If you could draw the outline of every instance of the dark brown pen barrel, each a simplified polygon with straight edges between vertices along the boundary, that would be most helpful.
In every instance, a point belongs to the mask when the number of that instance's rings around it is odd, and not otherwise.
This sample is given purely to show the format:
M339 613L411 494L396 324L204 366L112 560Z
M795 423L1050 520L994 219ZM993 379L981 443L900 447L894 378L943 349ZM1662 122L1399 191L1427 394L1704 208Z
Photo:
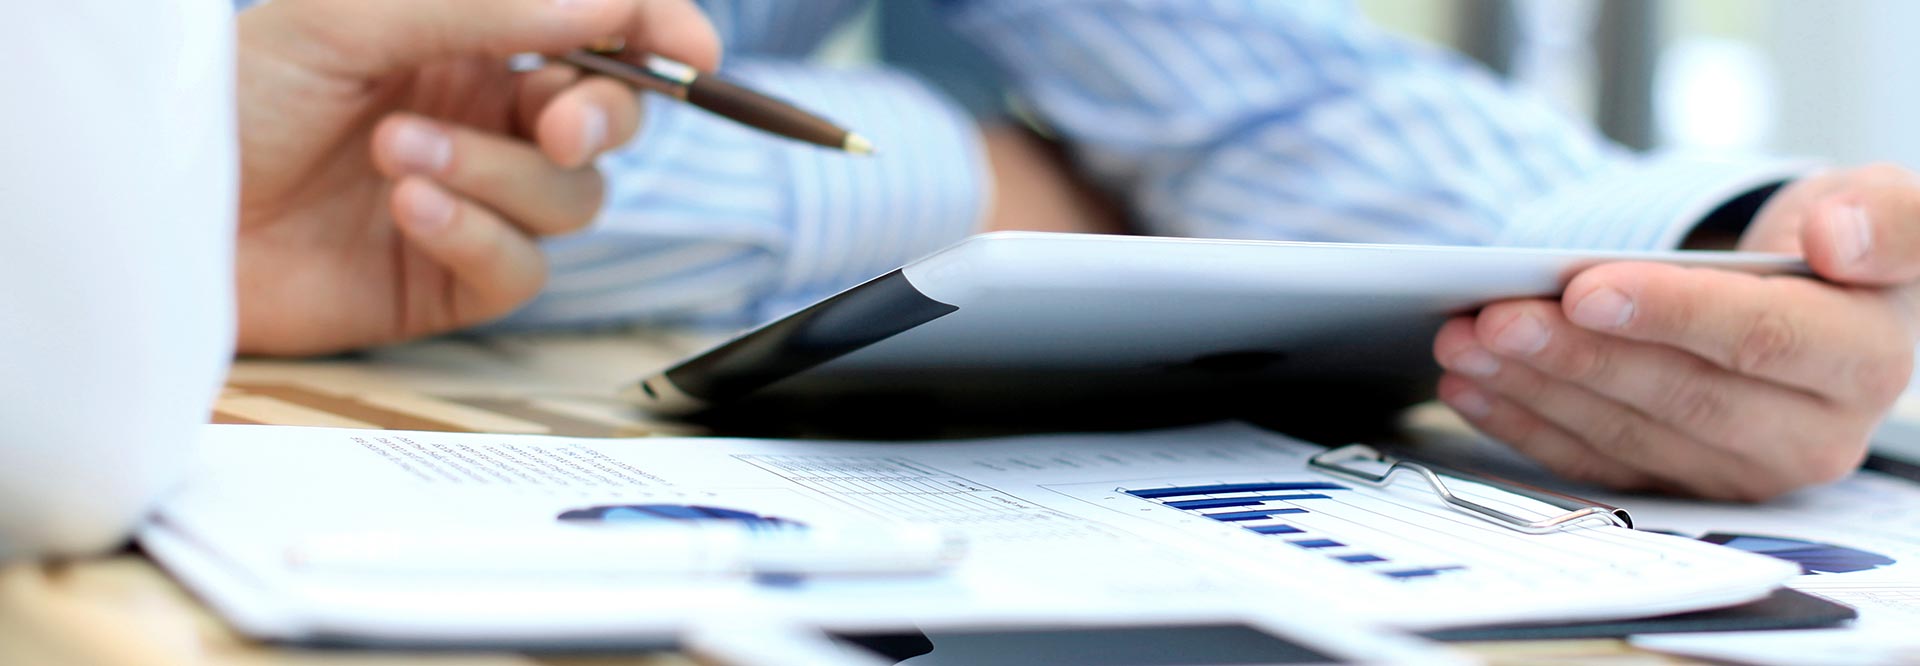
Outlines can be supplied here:
M844 148L848 134L846 130L783 102L714 77L700 76L687 88L686 97L688 102L744 124L772 133L836 149Z

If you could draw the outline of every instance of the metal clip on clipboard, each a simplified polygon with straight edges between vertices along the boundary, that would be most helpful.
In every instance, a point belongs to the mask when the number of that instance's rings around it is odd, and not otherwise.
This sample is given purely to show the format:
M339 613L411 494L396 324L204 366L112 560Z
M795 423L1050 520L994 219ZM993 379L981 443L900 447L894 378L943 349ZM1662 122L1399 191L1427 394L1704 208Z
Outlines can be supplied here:
M1545 534L1568 528L1591 519L1598 519L1615 526L1632 528L1631 517L1622 509L1516 483L1446 470L1448 475L1493 487L1569 510L1564 513L1537 520L1532 520L1472 501L1453 493L1432 466L1396 459L1363 444L1351 444L1313 455L1308 462L1309 467L1326 474L1380 489L1391 485L1394 476L1402 472L1414 473L1424 478L1438 496L1451 508L1523 533ZM1355 462L1387 464L1385 471L1376 473L1352 466Z

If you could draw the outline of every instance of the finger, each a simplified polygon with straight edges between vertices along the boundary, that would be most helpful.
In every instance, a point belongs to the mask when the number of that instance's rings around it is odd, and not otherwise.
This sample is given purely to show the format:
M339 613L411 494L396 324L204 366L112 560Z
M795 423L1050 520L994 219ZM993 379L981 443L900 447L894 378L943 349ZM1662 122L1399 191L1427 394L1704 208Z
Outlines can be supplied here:
M1839 282L1861 285L1901 285L1920 278L1920 186L1911 175L1893 167L1901 174L1862 179L1862 183L1813 204L1801 229L1801 241L1809 264L1820 276Z
M540 114L536 122L534 136L540 148L554 163L566 166L586 165L594 156L628 142L637 131L641 122L640 98L625 84L606 77L590 76L560 93Z
M722 47L716 30L704 11L691 0L629 0L637 3L634 15L622 26L623 30L611 33L625 38L631 50L640 50L665 56L708 72L717 70L720 66Z
M534 241L482 206L458 198L423 177L411 176L402 178L391 194L391 210L399 227L411 245L447 271L454 278L438 321L448 322L448 328L481 322L505 315L538 293L546 277L546 261Z
M1450 374L1442 377L1437 392L1442 401L1476 428L1490 437L1504 442L1562 478L1622 490L1644 489L1657 486L1659 482L1653 477L1601 455L1579 440L1522 407L1480 388L1467 378Z
M1569 382L1634 409L1696 441L1731 453L1829 468L1850 463L1846 460L1829 460L1828 448L1809 445L1840 434L1834 430L1859 425L1863 439L1869 417L1847 414L1824 399L1798 390L1733 373L1677 348L1597 334L1567 322L1558 303L1532 300L1499 303L1485 308L1475 320L1474 336L1443 352L1442 365L1468 376L1492 380L1501 368L1500 360L1517 362L1559 380ZM1473 362L1477 354L1498 357L1493 363Z
M554 98L581 78L580 70L566 65L549 65L521 76L516 98L513 122L515 135L529 139L533 138L538 117Z
M1733 372L1795 387L1844 403L1885 407L1904 389L1911 369L1912 336L1883 293L1841 288L1795 277L1767 276L1639 262L1598 265L1577 275L1564 292L1562 307L1569 320L1583 328L1615 336L1678 347Z
M617 35L635 49L655 53L710 71L718 65L720 45L711 23L690 0L408 0L280 0L251 11L254 26L268 26L285 35L278 41L311 68L364 78L451 57L480 55L503 56L524 52L559 53Z
M1799 484L1792 470L1769 469L1748 458L1698 443L1626 406L1572 384L1552 378L1521 364L1507 364L1493 377L1473 379L1479 389L1526 410L1584 444L1597 456L1702 496L1749 501L1764 499Z
M570 169L555 165L528 143L408 114L394 114L383 120L374 133L374 159L378 169L390 177L410 175L427 176L439 184L496 211L521 230L532 235L553 235L577 230L591 221L600 207L605 188L603 178L593 169Z
M1503 363L1477 341L1477 315L1456 317L1444 323L1436 335L1433 350L1435 360L1445 369L1470 377L1478 378L1490 376L1498 372Z
M1474 320L1444 330L1436 339L1436 355L1446 368L1505 394L1582 437L1620 424L1613 415L1623 407L1632 413L1625 417L1659 425L1698 445L1749 463L1752 468L1792 485L1829 481L1857 468L1873 419L1869 416L1841 412L1807 395L1729 373L1678 350L1620 340L1580 340L1593 334L1557 320L1558 307L1543 301L1520 301L1491 305ZM1528 326L1540 326L1549 332L1544 342L1526 342ZM1588 394L1619 406L1583 404ZM1561 383L1585 390L1566 390Z

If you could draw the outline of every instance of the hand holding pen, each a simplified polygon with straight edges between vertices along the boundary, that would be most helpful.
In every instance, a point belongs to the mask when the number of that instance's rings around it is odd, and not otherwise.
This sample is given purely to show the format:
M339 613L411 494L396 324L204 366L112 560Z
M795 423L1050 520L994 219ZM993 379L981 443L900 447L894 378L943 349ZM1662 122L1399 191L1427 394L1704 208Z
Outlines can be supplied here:
M593 159L632 138L641 124L641 104L629 85L564 64L516 74L502 62L518 53L563 53L614 34L633 50L659 54L706 72L719 66L720 41L698 5L688 0L465 0L457 2L340 2L332 0L276 0L249 8L236 16L236 94L241 162L237 248L238 347L247 354L308 355L374 346L468 327L512 313L541 291L550 269L538 240L580 230L598 216L607 186Z

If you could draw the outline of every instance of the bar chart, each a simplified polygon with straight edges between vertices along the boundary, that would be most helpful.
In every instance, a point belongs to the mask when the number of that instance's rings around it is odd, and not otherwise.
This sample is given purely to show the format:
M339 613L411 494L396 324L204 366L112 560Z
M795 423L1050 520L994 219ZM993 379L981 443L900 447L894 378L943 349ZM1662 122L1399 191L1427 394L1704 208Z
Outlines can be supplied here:
M1390 579L1403 580L1425 579L1467 569L1464 565L1403 562L1394 555L1377 552L1363 544L1346 542L1344 536L1329 534L1315 526L1326 524L1313 518L1316 504L1338 504L1338 495L1352 492L1343 484L1324 481L1262 481L1258 482L1187 485L1150 488L1122 488L1118 491L1132 497L1236 527L1367 570Z

